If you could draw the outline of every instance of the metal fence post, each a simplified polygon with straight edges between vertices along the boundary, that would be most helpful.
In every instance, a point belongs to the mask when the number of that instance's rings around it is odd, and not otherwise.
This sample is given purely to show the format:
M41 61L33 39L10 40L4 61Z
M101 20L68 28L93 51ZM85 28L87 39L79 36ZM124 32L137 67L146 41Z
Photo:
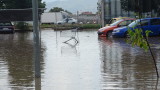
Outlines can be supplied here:
M38 0L32 0L32 4L33 18L33 28L34 42L34 58L35 72L35 77L41 77L40 68L40 43L39 30L39 26L38 22L39 24L38 17Z

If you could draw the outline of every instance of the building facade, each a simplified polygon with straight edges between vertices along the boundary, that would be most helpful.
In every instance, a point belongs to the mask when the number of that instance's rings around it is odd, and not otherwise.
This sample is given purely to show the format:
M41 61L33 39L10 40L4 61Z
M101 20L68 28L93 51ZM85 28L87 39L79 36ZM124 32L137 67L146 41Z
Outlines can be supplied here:
M86 23L90 23L94 24L97 23L98 18L97 15L98 14L94 14L91 12L83 12L79 14L77 19L78 19L79 22Z
M86 24L86 23L90 24L88 23L93 24L97 24L98 22L98 15L94 13L88 11L84 12L77 12L76 16L75 14L71 16L76 19L77 19L78 23L81 24Z
M138 16L142 18L147 17L159 17L160 15L160 0L99 0L97 4L98 6L97 8L99 12L99 21L101 25L102 23L102 27L103 26L108 23L111 18L120 17L134 17ZM141 16L137 14L137 13L141 13Z
M102 25L103 26L108 23L110 19L117 17L135 17L134 13L130 11L126 11L122 9L122 7L121 0L99 0L97 4L99 6L97 8L99 12L99 21Z

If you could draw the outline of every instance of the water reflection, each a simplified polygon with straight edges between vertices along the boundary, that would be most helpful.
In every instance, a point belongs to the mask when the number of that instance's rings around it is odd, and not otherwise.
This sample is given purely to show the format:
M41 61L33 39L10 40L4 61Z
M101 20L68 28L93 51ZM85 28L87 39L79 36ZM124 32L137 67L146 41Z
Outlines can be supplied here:
M34 72L33 55L33 40L32 33L17 33L13 35L7 34L2 34L0 35L1 41L0 45L1 47L1 57L3 57L2 60L6 62L8 67L8 71L10 87L15 90L23 89L27 87L28 88L33 89L34 83Z
M141 49L137 47L133 48L125 42L125 39L121 39L112 38L108 39L104 37L98 39L101 41L100 46L101 50L100 55L102 63L102 82L104 89L124 89L147 90L154 90L160 87L155 87L159 85L158 84L155 69L153 63L152 58L149 52L145 52ZM154 54L158 52L155 49ZM152 37L152 42L150 43L153 43L153 39ZM156 40L157 42L157 39Z
M51 30L43 30L42 33L42 43L41 52L42 50L41 62L42 78L34 78L33 49L33 33L25 33L5 34L6 35L0 34L0 74L0 90L54 90L52 89L59 90L114 90L118 89L122 90L126 89L127 90L160 90L159 80L157 80L155 69L153 63L152 58L149 52L145 52L141 48L137 47L132 47L124 41L126 40L122 38L112 38L108 39L104 37L100 38L96 37L97 34L96 31L82 31L78 33L79 39L79 43L77 44L73 41L68 42L68 44L62 42L70 38L62 37L59 31L55 32ZM158 68L160 69L160 37L150 37L149 40L155 57L157 61Z
M10 82L11 86L25 86L30 87L34 86L32 84L34 80L33 79L34 75L33 68L32 58L33 60L33 47L32 43L34 42L27 40L26 39L23 35L25 34L17 34L16 37L17 38L19 39L15 41L13 39L12 42L6 41L8 42L2 43L6 45L4 45L4 49L1 49L4 51L4 55L3 55L5 60L8 64L9 75L11 78L10 77ZM21 87L17 87L17 89L21 89Z
M79 42L72 41L74 42L68 41L70 42L66 42L64 43L65 45L61 47L61 55L68 57L69 56L74 56L72 55L77 56L77 47L76 47L78 43Z
M35 78L35 90L41 90L41 78Z

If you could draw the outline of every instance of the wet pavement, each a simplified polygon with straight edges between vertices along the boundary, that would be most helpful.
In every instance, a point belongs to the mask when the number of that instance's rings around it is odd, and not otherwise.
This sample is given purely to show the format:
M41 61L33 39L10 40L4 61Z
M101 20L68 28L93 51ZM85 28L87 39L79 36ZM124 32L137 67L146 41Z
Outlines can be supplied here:
M33 34L32 32L9 34L0 34L0 90L160 90L160 82L157 78L155 69L152 58L149 52L146 52L142 49L138 47L132 47L124 41L126 40L122 38L113 38L107 39L104 37L98 38L96 30L86 30L78 32L79 33L68 31L60 31L46 30L42 30L41 35L41 78L35 78L34 76L33 51ZM152 37L148 39L150 40L152 50L156 59L158 68L160 74L160 37ZM66 43L62 43L70 39L72 36L71 40ZM75 39L79 41L77 45Z

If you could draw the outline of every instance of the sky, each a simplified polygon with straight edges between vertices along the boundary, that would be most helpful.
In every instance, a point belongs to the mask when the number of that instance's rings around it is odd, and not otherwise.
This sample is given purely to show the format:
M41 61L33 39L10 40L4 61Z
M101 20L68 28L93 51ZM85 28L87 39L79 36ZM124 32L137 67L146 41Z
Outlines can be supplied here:
M50 2L55 1L57 0L43 0L41 1Z
M46 6L47 10L45 11L49 11L51 8L55 7L59 7L63 8L63 9L73 13L77 13L77 11L83 11L81 12L90 11L94 13L97 11L97 1L99 0L41 0L45 2L46 2ZM68 2L63 2L66 1Z
M47 2L58 1L67 1L65 0L41 0Z

